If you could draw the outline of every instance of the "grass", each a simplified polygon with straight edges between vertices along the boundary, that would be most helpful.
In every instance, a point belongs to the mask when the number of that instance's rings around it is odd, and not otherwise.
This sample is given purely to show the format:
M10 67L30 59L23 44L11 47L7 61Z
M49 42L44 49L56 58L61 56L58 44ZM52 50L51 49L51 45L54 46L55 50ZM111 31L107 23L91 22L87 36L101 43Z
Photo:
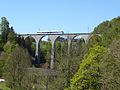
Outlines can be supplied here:
M1 82L0 85L0 90L13 90L9 88L8 88L5 83Z

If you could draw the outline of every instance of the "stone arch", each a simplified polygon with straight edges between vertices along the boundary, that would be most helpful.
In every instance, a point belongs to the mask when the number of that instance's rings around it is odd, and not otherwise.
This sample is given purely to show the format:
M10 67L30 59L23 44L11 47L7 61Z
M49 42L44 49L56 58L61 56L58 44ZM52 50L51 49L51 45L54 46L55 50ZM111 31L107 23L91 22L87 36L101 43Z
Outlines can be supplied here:
M54 65L55 69L58 65L59 60L61 61L61 59L59 59L58 58L58 54L59 56L59 58L64 56L63 55L67 56L67 50L68 42L67 44L68 41L66 37L62 35L61 35L57 37L54 43L55 49L55 60L54 63L55 61Z
M25 36L21 36L25 39L24 40L29 37L31 36L29 35Z
M72 41L71 47L72 51L73 52L70 51L72 56L79 55L78 51L79 53L79 50L81 50L83 44L84 46L85 42L84 37L83 39L81 35L76 35Z
M56 51L56 42L58 38L60 38L62 35L45 35L48 36L49 40L47 40L51 42L51 58L50 58L50 65L48 61L47 64L49 64L49 65L51 69L54 69L54 64L55 64L55 51ZM46 63L45 64L46 64ZM43 64L44 65L44 64ZM44 67L44 66L43 67Z
M41 40L45 35L31 35L35 40L36 45L35 58L35 64L38 68L39 67L41 62L40 57L40 47L39 49Z
M35 60L34 64L37 66L41 65L40 64L40 49L39 48L41 39L46 35L42 35L33 34L29 35L23 36L25 40L26 39L29 37L32 37L35 41Z
M32 58L30 60L32 64L33 66L34 64L35 58L34 60L35 56L35 48L36 44L35 46L36 42L35 44L35 39L29 35L25 37L22 37L25 39L22 39L22 44L24 41L24 46L22 47L25 47L29 53Z
M35 39L31 36L30 35L24 38L24 39L27 50L28 48L32 48L33 47L28 47L26 46L30 46L27 44L36 44L35 41ZM28 51L30 52L29 49ZM35 52L34 51L34 53L35 53ZM33 55L32 54L32 56L33 56Z
M41 37L40 44L40 48L39 46L40 50L40 54L41 64L41 68L46 68L47 70L50 66L50 64L51 56L50 58L51 54L51 42L48 38L49 35L45 35L42 39Z
M102 39L100 34L93 34L89 36L88 41L89 42L91 42L91 39L94 44L94 40L96 42L101 42Z
M69 50L71 46L72 42L77 35L72 34L74 35L67 34L69 35L66 35L68 42L68 55L70 51Z
M76 41L81 40L85 43L84 37L81 35L77 35L73 38L72 42L73 41L78 42Z
M85 43L87 43L89 39L90 35L80 35L80 38L84 40Z
M55 45L56 39L61 35L50 35L48 36L52 44L51 51L51 56L50 69L54 69L55 57Z

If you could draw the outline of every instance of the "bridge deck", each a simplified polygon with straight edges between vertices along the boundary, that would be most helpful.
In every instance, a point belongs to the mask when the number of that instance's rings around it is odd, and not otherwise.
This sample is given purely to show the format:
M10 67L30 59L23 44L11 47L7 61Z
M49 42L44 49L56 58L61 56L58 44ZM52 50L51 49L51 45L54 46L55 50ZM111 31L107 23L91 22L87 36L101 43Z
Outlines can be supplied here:
M18 34L23 36L32 35L91 35L91 33L66 33L62 34L54 33L47 33L49 34L45 33L41 34L40 32L40 34L38 33L36 34Z

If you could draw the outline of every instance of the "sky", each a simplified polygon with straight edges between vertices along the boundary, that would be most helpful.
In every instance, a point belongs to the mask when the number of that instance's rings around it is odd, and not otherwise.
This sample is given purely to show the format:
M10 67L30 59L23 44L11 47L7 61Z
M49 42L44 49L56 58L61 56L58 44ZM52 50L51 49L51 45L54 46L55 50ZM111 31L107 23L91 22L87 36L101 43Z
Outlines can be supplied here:
M10 26L13 26L16 33L20 34L21 33L27 33L25 34L31 33L35 33L38 31L63 31L66 33L75 33L92 32L96 26L100 24L102 22L107 20L111 20L113 18L120 16L120 0L0 0L0 18L2 17L6 17L10 24Z

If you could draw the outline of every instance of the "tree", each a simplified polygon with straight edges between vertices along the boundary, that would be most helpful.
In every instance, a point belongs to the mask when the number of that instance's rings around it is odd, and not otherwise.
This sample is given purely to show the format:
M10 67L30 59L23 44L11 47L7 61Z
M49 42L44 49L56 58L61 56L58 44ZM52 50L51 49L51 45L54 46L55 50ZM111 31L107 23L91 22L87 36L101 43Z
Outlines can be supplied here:
M3 48L4 44L0 36L0 54L3 50Z
M90 39L89 39L87 44L87 48L90 48L94 46L95 45L101 45L102 39L102 37L95 34L94 33L91 37L90 35Z
M85 55L83 60L81 64L80 65L78 72L75 74L71 80L70 85L71 86L66 89L64 90L100 90L100 83L98 81L100 76L99 73L99 60L100 56L104 53L106 49L104 47L100 46L95 46L92 48L90 48L86 55Z
M17 46L9 56L8 61L6 65L6 80L11 88L14 90L31 90L29 89L28 88L28 81L29 83L28 79L29 81L28 76L27 69L30 65L30 58L28 52L22 48L18 46L18 48Z
M6 18L7 17L2 17L1 20L1 25L0 23L1 27L0 25L1 37L2 40L5 44L7 42L7 38L9 31L10 27L9 29L9 23Z
M96 34L98 33L101 34L105 33L106 31L110 31L108 30L112 27L112 23L111 22L107 20L108 21L105 21L101 23L96 27L94 29L93 33Z
M27 37L25 40L25 45L28 51L31 56L35 56L34 52L35 54L35 51L32 47L34 41L35 42L34 39L31 37ZM35 43L34 42L34 46L35 46Z
M13 42L16 43L17 37L14 31L13 27L11 27L9 33L7 37L7 41Z
M55 69L57 72L56 76L49 76L48 85L49 90L63 90L64 88L69 86L70 82L70 80L74 74L75 74L79 67L79 65L81 62L85 53L86 53L86 48L85 48L86 46L83 40L75 41L73 41L71 46L69 54L71 55L68 55L68 44L67 40L65 40L59 41L62 39L56 41L56 51L55 55L56 53L55 57L56 55L55 60Z
M101 41L101 45L102 45L106 47L110 47L108 46L115 40L119 39L120 37L120 17L116 17L118 18L113 18L113 19L109 21L105 21L97 26L94 30L93 32L94 34L99 33L100 33L102 38Z
M6 61L7 61L7 56L3 51L2 54L0 56L0 78L4 78L5 69L4 69Z
M41 41L40 44L40 52L41 50L40 55L41 63L46 63L44 62L50 63L50 59L51 51L51 42L43 41Z
M105 53L103 57L100 61L101 63L100 67L101 75L100 82L102 85L101 90L119 90L120 88L120 39L118 40L113 41L111 45L110 44L110 48L107 50L106 55Z
M17 45L18 44L16 44L12 42L8 41L4 46L3 48L6 54L11 54L11 53Z

